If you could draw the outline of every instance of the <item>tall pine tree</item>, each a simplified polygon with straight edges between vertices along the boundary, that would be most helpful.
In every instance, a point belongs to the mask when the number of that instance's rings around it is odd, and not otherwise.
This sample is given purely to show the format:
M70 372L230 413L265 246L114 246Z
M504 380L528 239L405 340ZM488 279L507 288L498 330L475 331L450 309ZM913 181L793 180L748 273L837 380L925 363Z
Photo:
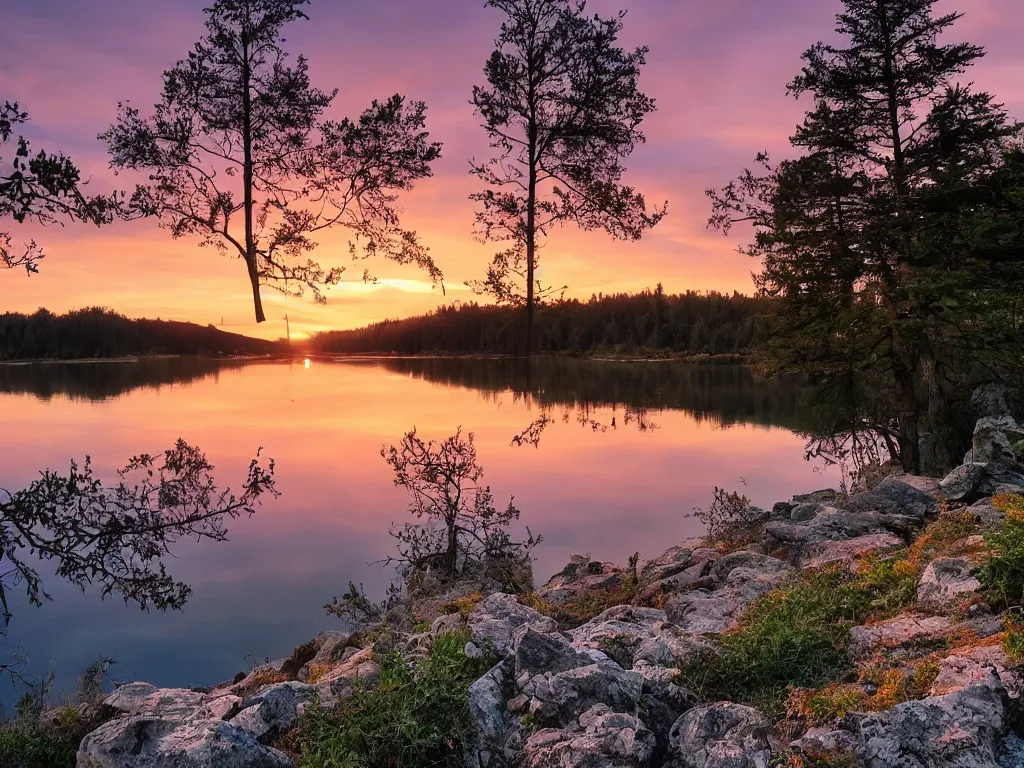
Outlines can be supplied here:
M939 42L963 14L935 14L936 0L844 0L845 11L836 18L846 47L818 43L805 52L803 72L788 86L792 96L811 96L814 104L790 142L801 154L774 167L761 155L761 172L747 172L722 190L709 192L715 204L711 224L726 231L737 221L751 221L757 236L747 252L764 262L756 283L763 293L784 298L770 354L773 370L814 374L828 396L821 427L828 436L845 436L831 446L864 454L879 440L907 472L921 471L921 427L950 390L943 383L953 367L968 364L950 354L951 345L964 352L975 351L976 303L966 299L979 291L974 253L961 242L953 249L949 226L971 207L969 190L978 190L1004 163L1017 126L989 94L976 92L960 78L985 53L979 46Z
M638 80L648 49L625 50L618 45L624 13L608 18L590 16L581 0L488 0L488 5L502 11L506 17L484 71L489 84L473 88L473 101L496 154L488 160L471 162L471 170L488 188L472 196L480 205L477 221L480 239L510 244L491 262L485 279L471 284L478 292L491 294L502 304L526 307L526 355L532 351L534 305L550 292L537 281L538 251L552 227L572 222L586 230L603 229L615 238L637 240L666 214L667 206L649 211L642 193L623 183L624 161L644 139L640 123L655 110L655 101L640 91Z

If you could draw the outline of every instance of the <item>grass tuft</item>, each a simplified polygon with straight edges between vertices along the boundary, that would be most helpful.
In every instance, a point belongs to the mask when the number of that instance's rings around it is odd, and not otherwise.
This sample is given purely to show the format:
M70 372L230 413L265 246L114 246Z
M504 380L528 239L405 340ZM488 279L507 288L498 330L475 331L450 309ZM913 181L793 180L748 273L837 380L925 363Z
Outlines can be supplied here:
M314 706L307 711L299 736L301 768L375 768L379 766L401 766L405 768L455 768L462 765L462 747L470 732L471 722L468 706L468 687L489 668L487 661L467 659L463 650L469 636L464 632L437 637L427 658L414 663L395 651L375 656L381 667L380 683L374 688L360 688L336 713Z

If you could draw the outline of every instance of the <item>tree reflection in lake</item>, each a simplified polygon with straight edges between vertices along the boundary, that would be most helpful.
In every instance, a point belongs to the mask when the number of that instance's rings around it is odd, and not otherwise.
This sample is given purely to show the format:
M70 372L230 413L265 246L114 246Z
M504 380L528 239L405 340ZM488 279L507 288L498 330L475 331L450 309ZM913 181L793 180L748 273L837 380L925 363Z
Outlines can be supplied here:
M185 385L211 377L215 379L221 371L240 368L248 361L185 356L187 357L158 357L111 361L50 362L0 364L0 394L30 394L45 402L57 397L65 397L70 400L99 402L119 397L139 388L159 389L164 386Z
M757 378L748 366L731 364L654 362L614 362L567 358L534 358L528 370L521 359L404 358L373 361L387 369L437 384L473 389L495 398L506 393L540 411L540 415L511 440L516 444L537 445L544 430L558 419L600 432L623 426L645 431L659 428L652 415L668 410L683 411L699 423L710 422L716 426L747 424L785 427L798 432L811 431L811 415L805 399L807 389L790 380ZM611 419L601 420L593 415L596 409L611 409Z

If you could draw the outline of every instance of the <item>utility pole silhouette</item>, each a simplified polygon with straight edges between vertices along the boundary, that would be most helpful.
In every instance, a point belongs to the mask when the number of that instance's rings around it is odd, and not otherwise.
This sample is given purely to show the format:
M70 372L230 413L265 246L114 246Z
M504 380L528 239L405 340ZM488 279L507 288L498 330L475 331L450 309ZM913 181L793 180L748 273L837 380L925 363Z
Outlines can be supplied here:
M284 317L286 324L286 336L287 344L289 348L291 347L290 324L289 317L287 313Z

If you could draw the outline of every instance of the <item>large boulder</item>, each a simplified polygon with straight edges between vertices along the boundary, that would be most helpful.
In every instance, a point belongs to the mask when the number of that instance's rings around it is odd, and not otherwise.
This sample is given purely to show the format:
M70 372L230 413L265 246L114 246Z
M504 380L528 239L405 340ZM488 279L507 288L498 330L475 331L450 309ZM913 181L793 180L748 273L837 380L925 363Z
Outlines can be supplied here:
M638 672L625 670L600 651L575 649L561 635L543 634L527 627L517 633L513 655L516 690L529 700L528 710L534 721L544 726L564 728L595 704L604 704L617 712L635 713L643 690L644 679Z
M682 542L670 548L657 557L645 562L639 569L639 576L642 582L647 583L658 581L675 575L689 568L696 563L710 558L714 560L718 555L717 551L704 547L704 538L694 538Z
M636 716L612 711L608 706L597 704L579 716L579 727L570 729L545 729L532 734L524 745L521 764L529 768L647 768L655 748L655 736Z
M669 749L665 764L665 768L769 768L771 755L768 737L772 723L754 708L728 702L721 702L695 708L681 716L672 729L669 739Z
M985 464L995 467L1018 467L1018 457L1012 445L1024 439L1024 430L1009 416L1001 417L986 417L979 420L976 425L972 443L971 459L973 463Z
M242 702L241 711L229 720L232 725L252 733L257 739L264 743L273 741L289 730L297 718L301 705L313 699L315 687L298 682L285 682L270 687Z
M524 605L520 604L515 596L501 593L495 593L481 601L467 618L467 625L475 645L489 648L502 657L511 650L513 632L520 627L526 625L542 633L557 631L557 625L555 621Z
M964 689L971 684L988 681L993 672L998 676L1001 683L1011 699L1019 698L1024 687L1024 683L1019 674L1020 667L1010 659L1001 645L982 645L972 648L959 650L939 662L939 672L929 691L929 696L940 696Z
M77 758L77 768L292 768L293 763L285 754L260 743L252 733L221 720L196 720L185 722L145 715L135 715L110 721L86 736L79 747Z
M467 768L492 768L505 765L515 754L520 745L519 732L519 718L512 715L508 707L508 695L513 685L510 661L504 660L471 685L468 692L468 703L470 715L474 726L465 747L464 760Z
M915 481L906 479L902 476L896 475L885 479L872 490L852 495L847 502L846 509L850 513L876 512L886 515L908 516L921 520L938 512L940 504L938 499L921 491Z
M995 674L991 672L987 680L972 683L961 690L945 695L901 704L888 711L863 718L859 724L860 747L858 751L859 763L868 768L1001 768L999 759L1008 718L1006 693Z
M658 635L667 622L666 614L662 610L624 605L608 609L587 623L571 631L572 644L578 648L590 648L602 651L624 668L632 668L634 653L640 645Z
M941 481L941 488L946 498L950 501L962 501L974 495L985 474L986 465L978 463L968 463L955 468Z
M103 701L106 706L124 715L143 715L171 719L183 720L195 718L206 702L206 696L201 692L185 689L161 689L144 682L134 682L119 687Z

